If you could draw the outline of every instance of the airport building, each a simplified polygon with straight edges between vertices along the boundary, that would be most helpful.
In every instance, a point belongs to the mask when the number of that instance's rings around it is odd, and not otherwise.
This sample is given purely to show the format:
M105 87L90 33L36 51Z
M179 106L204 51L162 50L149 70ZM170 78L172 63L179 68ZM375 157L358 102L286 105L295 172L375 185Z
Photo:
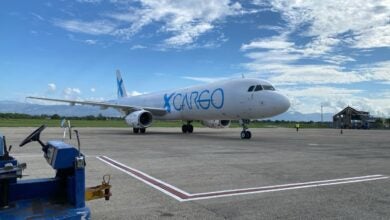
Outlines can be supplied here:
M333 124L334 128L355 129L366 129L370 128L370 123L374 122L375 120L370 116L369 112L361 111L359 111L349 106L333 116Z

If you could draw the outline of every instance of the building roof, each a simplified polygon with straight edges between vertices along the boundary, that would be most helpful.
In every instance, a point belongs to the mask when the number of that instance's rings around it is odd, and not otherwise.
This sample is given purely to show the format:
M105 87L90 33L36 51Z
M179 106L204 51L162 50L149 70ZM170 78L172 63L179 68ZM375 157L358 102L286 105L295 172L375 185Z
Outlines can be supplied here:
M348 106L342 110L338 113L333 116L333 117L337 117L341 115L351 114L352 115L364 115L368 116L369 114L369 112L361 111L359 111L349 106Z

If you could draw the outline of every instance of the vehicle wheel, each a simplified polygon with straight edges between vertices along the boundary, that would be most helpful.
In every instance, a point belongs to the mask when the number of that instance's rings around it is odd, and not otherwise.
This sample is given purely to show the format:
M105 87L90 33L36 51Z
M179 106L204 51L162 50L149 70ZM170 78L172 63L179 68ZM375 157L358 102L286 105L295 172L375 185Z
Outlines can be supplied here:
M187 125L187 132L189 133L193 133L194 128L193 125Z
M183 125L182 127L182 131L183 133L187 133L188 132L188 128L187 125Z
M140 128L140 133L144 134L146 132L146 128Z
M242 131L240 135L241 137L241 139L246 139L246 132L244 131Z
M246 131L245 136L246 139L251 139L251 132L250 131Z
M133 133L137 134L138 132L139 134L139 128L133 128Z

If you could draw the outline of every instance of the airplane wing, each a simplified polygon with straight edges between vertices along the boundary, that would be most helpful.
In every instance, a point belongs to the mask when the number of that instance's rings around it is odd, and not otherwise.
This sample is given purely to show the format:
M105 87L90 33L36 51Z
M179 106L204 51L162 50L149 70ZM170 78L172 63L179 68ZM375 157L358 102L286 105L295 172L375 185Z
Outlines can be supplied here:
M56 99L39 97L35 97L29 96L28 99L33 99L58 102L68 103L73 106L77 104L82 105L98 106L102 109L113 108L126 114L130 114L132 112L140 110L145 110L150 112L154 115L158 116L162 116L166 114L167 112L165 109L161 108L146 107L134 106L124 105L106 102L83 101L72 100Z

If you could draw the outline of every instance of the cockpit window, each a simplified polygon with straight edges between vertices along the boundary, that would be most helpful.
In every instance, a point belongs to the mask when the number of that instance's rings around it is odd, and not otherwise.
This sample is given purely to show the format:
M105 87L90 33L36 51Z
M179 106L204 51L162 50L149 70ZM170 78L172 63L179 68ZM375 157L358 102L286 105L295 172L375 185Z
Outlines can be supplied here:
M263 90L262 86L261 85L257 85L254 91L258 91Z
M273 90L274 92L275 88L273 86L269 85L262 85L265 91L266 90Z
M274 91L276 89L271 85L253 85L248 88L248 92L255 92L263 90L270 90Z

